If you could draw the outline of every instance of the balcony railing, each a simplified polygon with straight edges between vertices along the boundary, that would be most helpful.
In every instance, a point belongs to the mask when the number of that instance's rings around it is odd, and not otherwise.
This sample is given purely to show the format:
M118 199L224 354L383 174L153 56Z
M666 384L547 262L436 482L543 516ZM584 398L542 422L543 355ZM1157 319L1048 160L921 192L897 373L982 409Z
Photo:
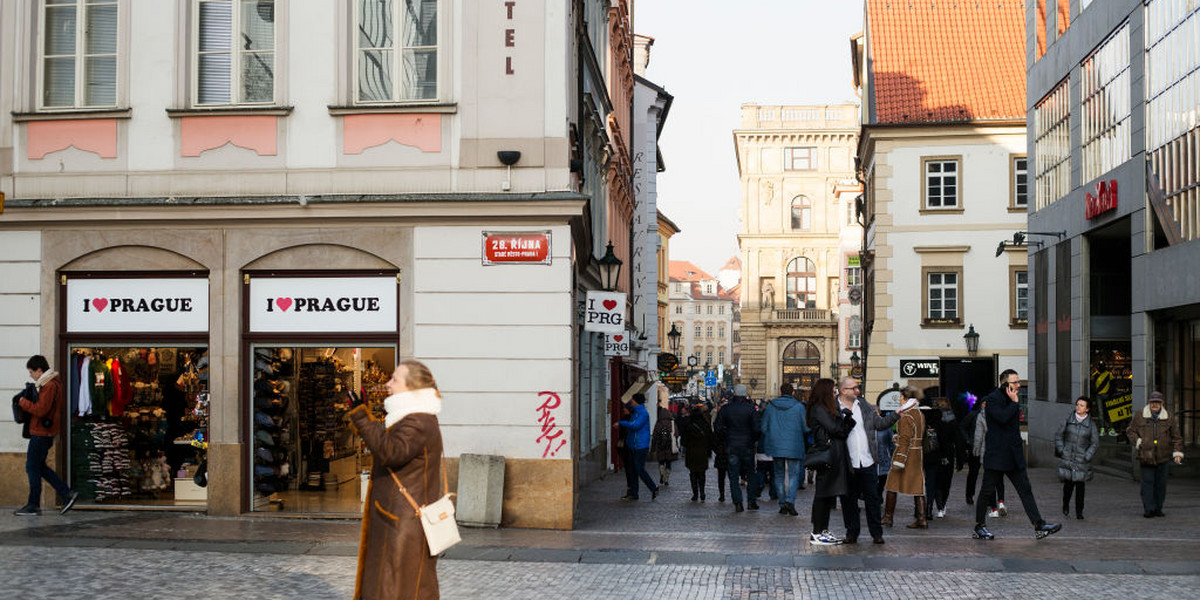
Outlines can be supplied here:
M789 309L785 310L776 310L772 311L772 320L777 321L790 321L794 322L809 321L827 321L832 320L831 311L823 309Z

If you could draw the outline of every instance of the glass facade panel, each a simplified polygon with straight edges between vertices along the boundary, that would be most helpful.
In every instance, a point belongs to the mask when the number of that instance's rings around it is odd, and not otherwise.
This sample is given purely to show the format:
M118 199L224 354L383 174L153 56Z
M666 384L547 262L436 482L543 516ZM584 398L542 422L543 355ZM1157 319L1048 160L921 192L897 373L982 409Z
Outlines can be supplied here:
M1127 24L1120 28L1091 56L1083 62L1082 67L1082 154L1083 182L1093 181L1130 158L1130 134L1130 30Z
M1070 188L1070 159L1071 147L1069 125L1070 108L1068 94L1068 82L1064 80L1034 108L1035 154L1035 197L1037 210L1041 209L1066 195Z
M1196 185L1200 168L1200 3L1172 0L1151 0L1146 7L1146 142L1151 168L1156 177L1184 241L1200 238L1200 188Z

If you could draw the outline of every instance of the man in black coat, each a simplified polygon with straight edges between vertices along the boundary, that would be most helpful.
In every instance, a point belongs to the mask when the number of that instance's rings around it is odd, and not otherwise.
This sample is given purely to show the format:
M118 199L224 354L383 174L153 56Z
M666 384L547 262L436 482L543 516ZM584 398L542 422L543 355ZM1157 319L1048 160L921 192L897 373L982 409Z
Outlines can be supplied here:
M733 390L733 399L720 408L716 418L715 431L717 436L726 446L728 455L730 490L735 512L742 512L747 508L757 511L759 507L756 501L760 491L755 459L755 450L760 431L757 412L748 399L746 385L736 384ZM748 506L743 505L742 492L739 483L740 476L745 476L747 483Z
M1062 525L1046 523L1041 517L1029 481L1020 432L1018 394L1020 378L1015 370L1009 369L1000 374L1000 386L983 399L987 402L983 416L986 420L987 428L983 461L984 474L980 496L976 504L976 523L972 537L991 541L995 537L986 527L987 507L994 505L997 483L1006 475L1017 491L1026 512L1035 529L1035 538L1041 539L1060 530Z

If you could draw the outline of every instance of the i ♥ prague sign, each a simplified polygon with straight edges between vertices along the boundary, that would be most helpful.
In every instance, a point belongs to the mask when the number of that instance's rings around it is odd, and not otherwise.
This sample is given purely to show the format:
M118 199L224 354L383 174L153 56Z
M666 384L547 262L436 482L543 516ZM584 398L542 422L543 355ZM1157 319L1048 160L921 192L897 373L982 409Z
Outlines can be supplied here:
M593 291L588 291L585 303L584 314L585 319L584 330L589 331L613 334L624 334L626 329L625 320L626 294L620 293Z
M207 278L133 279L67 279L67 332L208 332L209 287Z
M258 277L250 279L250 331L255 332L394 332L397 328L397 285L395 277L364 277L286 278Z
M615 334L609 334L606 337L605 350L605 356L628 356L630 353L630 343L628 330L621 333Z

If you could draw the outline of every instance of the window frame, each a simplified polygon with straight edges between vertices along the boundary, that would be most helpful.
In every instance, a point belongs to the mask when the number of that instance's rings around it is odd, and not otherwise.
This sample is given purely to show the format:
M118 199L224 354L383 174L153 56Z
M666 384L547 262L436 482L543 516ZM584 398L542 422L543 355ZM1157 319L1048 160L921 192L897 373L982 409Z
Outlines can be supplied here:
M444 99L446 76L446 50L445 43L446 25L448 18L446 3L441 0L435 0L436 8L436 24L434 28L438 40L432 47L435 54L435 67L436 77L434 95L429 98L419 98L403 99L398 97L403 73L403 61L400 56L408 49L428 49L432 46L403 46L399 33L404 24L395 16L402 13L402 0L395 0L393 20L397 27L393 34L394 42L388 49L393 53L393 65L389 75L392 79L392 93L390 98L379 100L361 100L360 95L360 83L359 72L360 56L364 49L360 47L358 34L361 15L358 2L350 2L350 11L349 20L351 27L348 43L350 51L350 92L349 105L355 107L371 107L440 104Z
M1027 329L1029 313L1029 278L1027 265L1011 265L1009 268L1009 284L1010 329ZM1025 273L1025 285L1024 283L1026 308L1024 318L1019 318L1018 307L1019 296L1018 292L1019 284L1017 280L1019 273Z
M963 278L964 270L962 266L922 266L922 295L921 328L963 329L963 320L962 316L965 312L963 298L963 291L964 287ZM956 274L956 316L952 318L944 317L934 318L930 316L929 304L930 296L930 275L935 274Z
M812 228L812 200L803 194L794 197L791 202L789 208L790 227L791 231L810 231Z
M785 147L783 154L783 171L813 171L818 170L818 147L814 146L798 146L796 147ZM807 157L803 159L799 158L796 153L802 150L807 153ZM808 166L796 166L801 159L806 162Z
M1013 213L1024 213L1028 210L1030 191L1029 168L1029 162L1026 154L1014 154L1010 156L1009 164L1010 168L1009 173L1009 182L1010 188L1008 212ZM1024 174L1025 182L1024 202L1019 202L1020 196L1018 192L1019 183L1017 178ZM1025 161L1025 166L1023 170L1019 169L1017 165L1018 161Z
M788 261L785 268L785 310L812 310L817 308L817 263L805 256L796 256ZM811 298L813 306L789 306L788 304L794 300L790 284L794 274L798 276L794 279L803 280L811 280L812 286L804 291L804 297ZM812 266L810 271L791 271L791 265L801 260L806 261L806 265Z
M242 22L241 8L244 0L230 0L231 11L230 46L230 98L228 102L220 103L200 103L200 45L201 5L208 3L218 3L223 0L193 0L191 4L190 49L189 53L190 73L189 106L198 109L212 109L250 107L266 107L277 106L281 87L280 55L284 53L280 50L279 14L280 0L272 0L273 13L271 54L272 58L272 96L270 101L258 101L250 102L241 100L243 75L242 60L244 55L255 53L245 51L237 41Z
M75 22L73 64L74 79L73 84L73 102L68 106L47 106L46 101L46 67L47 59L46 46L47 10L49 6L45 0L38 0L36 5L38 37L35 44L36 98L37 111L41 112L110 110L122 107L122 35L125 29L121 23L127 11L122 9L123 0L75 0ZM115 49L111 54L114 62L113 83L113 104L87 104L87 62L89 58L110 55L106 53L88 54L87 49L87 12L96 1L115 6L116 13ZM67 55L49 55L64 58ZM61 8L69 5L57 5Z
M919 211L922 214L962 214L964 210L962 187L963 177L963 165L962 155L948 155L944 156L927 156L921 158L920 183L920 193L921 203ZM955 205L948 207L944 206L930 207L928 194L929 164L934 163L951 163L955 163ZM944 172L942 172L942 180L938 188L944 188Z

